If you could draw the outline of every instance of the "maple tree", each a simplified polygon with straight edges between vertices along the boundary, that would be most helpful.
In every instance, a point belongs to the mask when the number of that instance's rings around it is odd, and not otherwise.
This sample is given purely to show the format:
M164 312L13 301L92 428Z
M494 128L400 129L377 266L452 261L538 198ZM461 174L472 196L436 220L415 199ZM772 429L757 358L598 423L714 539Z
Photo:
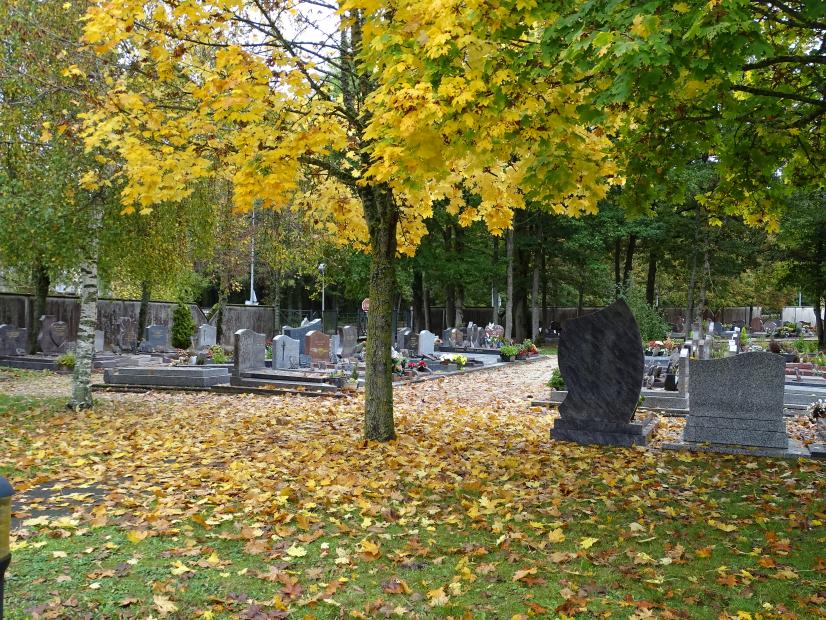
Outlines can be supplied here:
M479 20L474 11L436 12L426 3L404 3L389 11L374 3L333 5L314 2L288 4L250 0L154 2L107 0L88 10L84 40L101 54L118 54L132 75L112 78L107 95L87 118L87 148L112 153L123 163L124 209L149 214L155 204L185 199L199 179L218 177L231 181L235 208L289 208L309 214L318 224L335 228L339 242L370 251L371 259L365 414L365 437L382 440L394 438L390 350L392 307L397 253L412 254L423 236L434 199L446 199L463 225L481 219L497 234L510 225L514 208L522 208L526 192L559 212L593 211L616 171L606 154L611 144L603 131L585 125L576 108L582 96L577 85L518 71L521 44L493 43L479 25L532 38L535 34L520 11L504 18L493 9ZM473 207L463 200L463 187L482 199ZM411 27L421 34L417 39L405 34ZM495 51L494 64L484 61Z

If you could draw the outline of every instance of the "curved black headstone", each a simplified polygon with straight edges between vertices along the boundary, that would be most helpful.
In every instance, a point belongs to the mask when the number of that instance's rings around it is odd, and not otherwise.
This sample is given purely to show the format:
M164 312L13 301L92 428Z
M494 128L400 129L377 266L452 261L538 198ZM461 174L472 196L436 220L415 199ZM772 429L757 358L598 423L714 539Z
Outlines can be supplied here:
M600 311L565 322L560 336L559 349L560 371L565 381L567 394L560 407L560 416L551 433L553 438L581 443L593 443L611 445L631 445L644 444L653 427L654 419L642 424L630 424L638 404L644 370L643 351L640 334L635 318L625 301L618 300Z

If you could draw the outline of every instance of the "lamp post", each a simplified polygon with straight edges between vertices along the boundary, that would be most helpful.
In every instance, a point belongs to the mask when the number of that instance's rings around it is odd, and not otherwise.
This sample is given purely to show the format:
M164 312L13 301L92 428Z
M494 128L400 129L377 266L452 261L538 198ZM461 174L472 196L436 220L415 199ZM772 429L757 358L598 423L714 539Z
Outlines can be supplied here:
M321 262L318 266L318 270L321 274L322 292L322 322L325 309L325 284L324 277L326 269L326 264Z
M13 494L13 489L8 481L0 475L0 620L3 618L3 606L4 590L5 572L10 563L11 558L10 549L11 507L11 498Z
M254 289L255 243L255 205L253 205L252 216L252 231L251 246L250 269L250 295L249 299L245 301L245 305L256 306L258 305L257 297Z

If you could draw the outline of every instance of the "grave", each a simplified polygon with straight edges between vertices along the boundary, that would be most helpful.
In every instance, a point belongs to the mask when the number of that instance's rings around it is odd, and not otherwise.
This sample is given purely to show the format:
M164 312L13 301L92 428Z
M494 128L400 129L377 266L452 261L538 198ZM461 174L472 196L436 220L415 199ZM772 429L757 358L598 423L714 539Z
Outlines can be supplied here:
M170 347L170 338L168 326L162 325L158 325L153 324L144 328L144 340L141 344L141 349L146 352L161 352L168 351Z
M43 353L49 355L55 355L66 350L66 341L68 328L65 322L60 321L56 321L54 316L50 315L43 315L40 319L41 327L37 339L38 346Z
M436 335L428 330L423 330L419 332L418 339L418 352L419 356L430 356L434 355Z
M399 351L409 348L407 340L412 331L409 327L398 328L395 341L395 348Z
M645 445L656 423L656 419L651 415L641 423L632 423L639 399L644 368L643 352L639 330L633 315L624 300L618 300L602 310L565 322L559 345L559 364L568 392L560 407L560 416L555 423L550 435L554 439L579 443L624 446Z
M749 327L752 332L764 332L764 325L762 319L759 317L753 317L750 323Z
M305 335L311 331L322 329L322 323L321 319L316 319L312 321L309 321L305 318L302 322L301 326L297 327L284 326L282 329L282 334L299 341L299 354L302 355L307 354L305 347Z
M24 328L18 328L12 325L2 324L0 327L0 355L13 356L24 355L26 351L27 330Z
M682 443L665 446L670 448L707 449L713 451L785 456L790 449L783 412L784 398L785 364L783 356L762 352L750 352L731 357L712 360L694 360L690 361L691 385L691 400Z
M245 371L264 368L266 352L265 343L265 335L253 331L249 329L242 329L234 332L234 344L233 375L239 376Z
M298 341L285 335L277 335L273 341L272 347L273 367L279 369L299 368L299 352L300 350Z
M201 351L209 348L217 343L217 327L205 323L199 326L196 332L195 339L195 347L196 351Z
M104 351L105 336L104 331L100 330L95 330L94 349L94 353L100 353Z
M116 338L116 346L122 351L134 351L137 347L137 322L130 317L120 317L118 324L118 332Z
M344 359L348 359L355 356L355 350L357 343L357 330L355 326L350 325L346 325L338 329L340 341L341 350L338 354Z
M140 367L123 367L107 369L104 372L104 382L109 385L120 385L158 387L204 388L229 383L230 379L228 368L221 366L166 366L148 367L142 366Z
M309 356L312 363L327 363L330 359L330 348L331 344L329 336L318 330L312 330L305 335L305 345L304 349Z

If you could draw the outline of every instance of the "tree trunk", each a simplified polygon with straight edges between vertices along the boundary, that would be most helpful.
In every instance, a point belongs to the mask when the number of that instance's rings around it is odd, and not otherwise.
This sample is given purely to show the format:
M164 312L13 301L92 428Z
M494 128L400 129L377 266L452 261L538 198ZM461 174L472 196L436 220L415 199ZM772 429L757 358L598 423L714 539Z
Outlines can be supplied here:
M137 328L138 340L143 338L144 331L146 326L151 296L151 289L148 281L141 281L141 295L138 318L138 324Z
M47 298L50 285L50 277L48 272L44 266L38 262L35 266L33 272L34 296L34 301L30 308L30 314L29 321L30 329L27 335L27 349L29 354L35 354L38 350L37 336L40 328L40 319L46 312Z
M513 302L514 286L514 275L513 271L514 253L514 231L513 226L507 231L507 280L506 301L505 332L504 337L506 341L512 340L514 306Z
M370 234L372 250L369 287L370 305L367 329L366 358L364 437L369 440L387 441L395 438L393 411L393 399L391 347L392 340L391 325L395 292L396 233L398 218L398 211L393 199L392 190L383 186L372 186L359 189Z
M422 329L430 331L430 295L425 274L422 272L422 301L421 299L422 307Z
M497 277L497 271L499 256L499 238L494 235L493 242L492 263L493 267L491 285L492 319L491 317L491 322L495 325L499 323L499 295Z
M81 265L80 313L79 326L75 351L75 365L73 375L72 398L68 406L75 410L87 409L93 406L91 386L91 379L93 364L95 333L97 322L98 283L97 270L97 257L94 256Z
M461 328L464 324L464 289L463 285L459 284L455 288L455 316L454 327Z
M419 270L414 270L412 284L412 300L411 304L412 310L412 322L411 327L414 333L418 333L423 329L422 325L423 321L422 310L423 305L422 301L423 293L423 273Z
M578 288L577 313L576 317L581 317L583 308L584 296L584 281L580 280Z
M622 295L627 295L629 288L630 278L633 266L633 259L637 240L636 235L630 234L628 238L628 243L626 251L625 261L622 279Z
M273 338L277 335L281 334L281 329L282 325L281 320L281 299L282 295L281 284L281 270L276 270L274 275L273 284L272 302L273 304Z
M614 270L615 282L614 299L616 300L620 298L621 280L621 246L622 244L620 236L615 239L614 256Z
M445 329L449 328L455 325L456 310L455 295L455 289L454 285L450 284L445 287L445 310L446 314L445 321Z
M814 301L814 306L816 326L818 341L818 348L823 351L826 347L826 335L824 332L824 321L822 315L823 304L821 306L821 295L826 302L826 291L821 294L815 294Z
M700 240L701 206L698 204L695 211L695 241L692 250L690 275L687 296L686 337L688 337L693 327L694 315L694 302L693 298L696 279L697 263L698 251Z
M546 267L546 255L544 246L544 242L541 249L541 262L540 266L541 276L541 325L546 331L548 327L547 306L547 299L548 287Z
M704 249L704 263L701 276L700 285L699 317L698 335L698 339L703 339L705 335L704 330L704 322L703 317L705 309L706 293L707 277L709 269L708 256L708 250L706 246Z
M538 251L534 252L531 297L531 337L532 341L537 342L539 337L540 319L539 297L540 279L540 266L539 262Z
M646 286L646 303L653 308L655 304L655 290L657 266L657 256L655 251L652 248L649 252L649 256Z

